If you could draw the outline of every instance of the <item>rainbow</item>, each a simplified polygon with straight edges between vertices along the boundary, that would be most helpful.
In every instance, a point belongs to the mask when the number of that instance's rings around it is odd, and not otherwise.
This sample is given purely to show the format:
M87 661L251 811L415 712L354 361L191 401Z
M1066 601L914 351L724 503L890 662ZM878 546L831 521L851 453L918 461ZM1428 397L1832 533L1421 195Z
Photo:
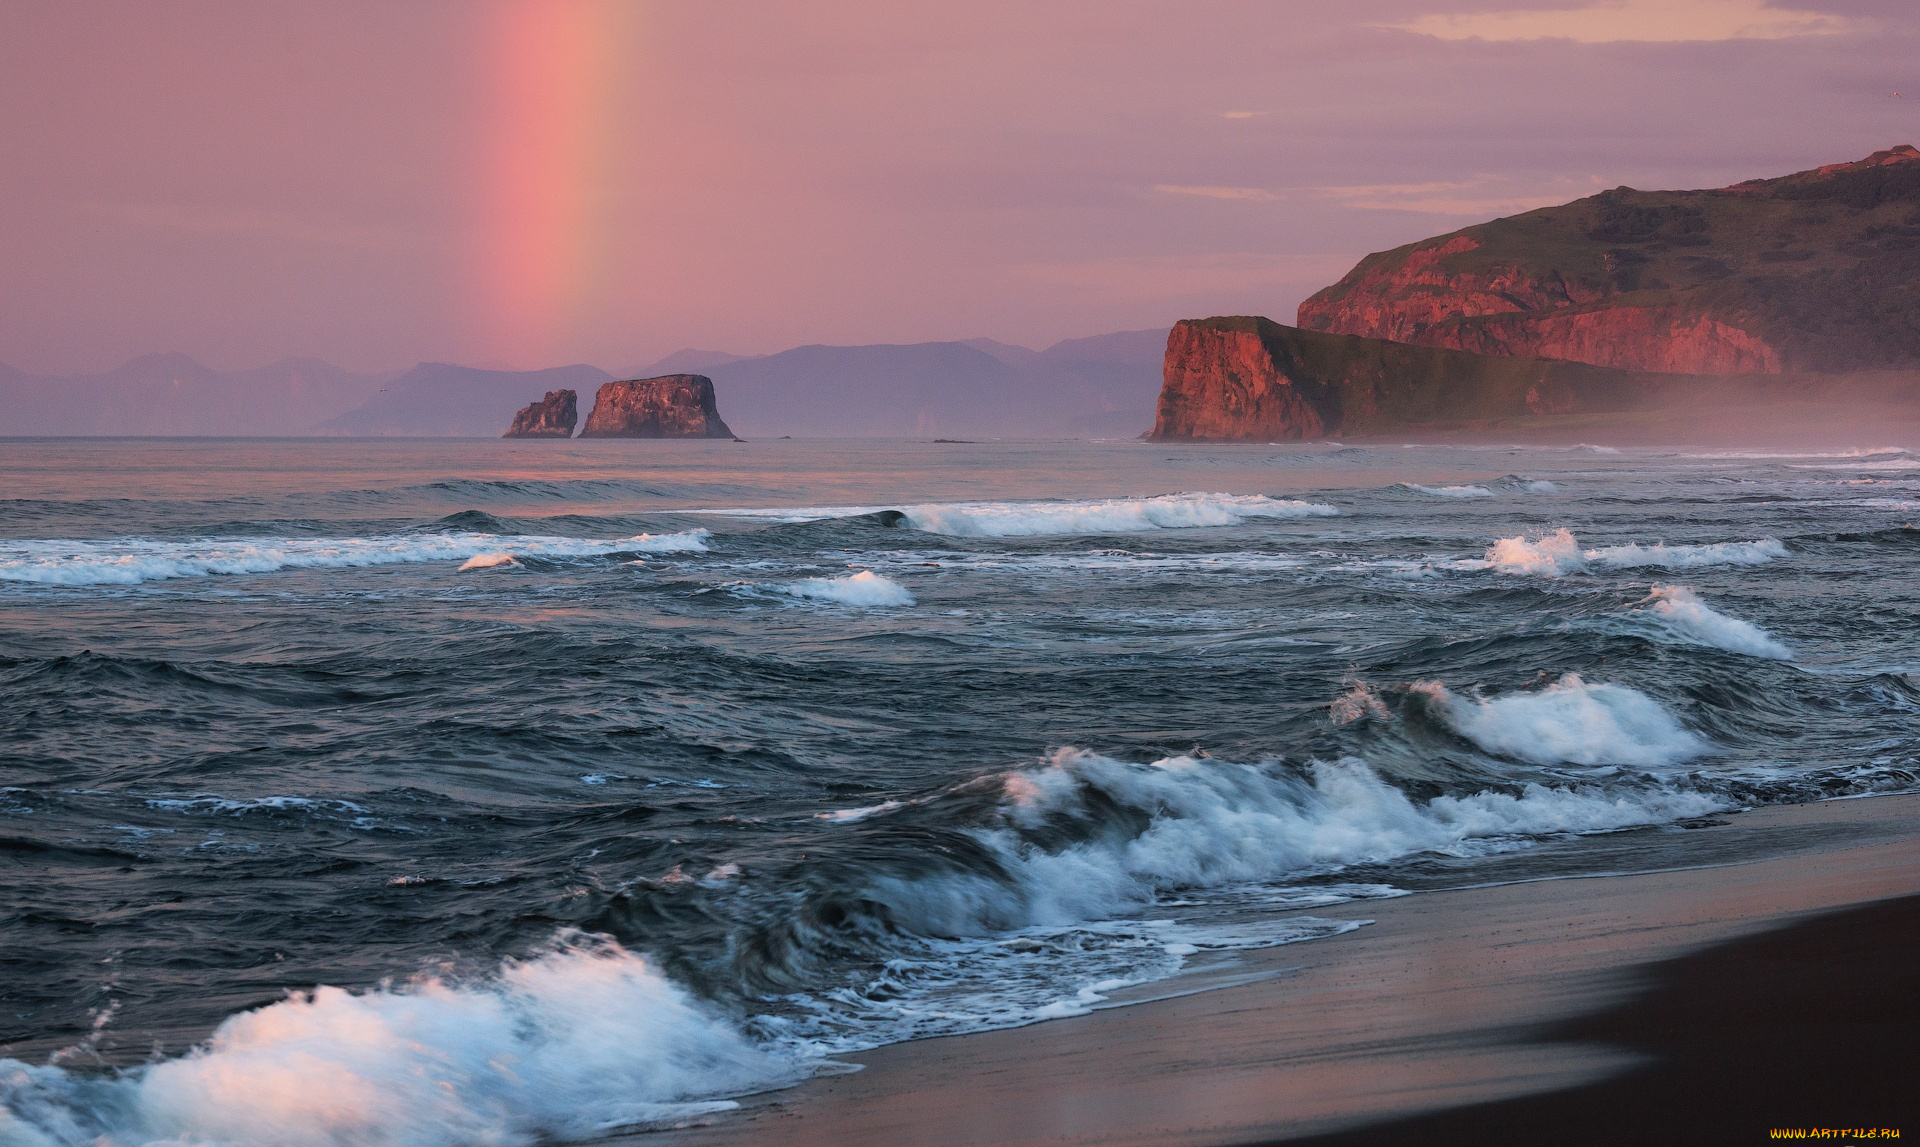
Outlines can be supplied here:
M639 6L617 0L501 0L487 9L482 74L490 87L480 155L476 289L480 337L496 355L527 367L551 365L563 356L605 267L606 192L615 125L613 87L618 59L634 31L628 25Z

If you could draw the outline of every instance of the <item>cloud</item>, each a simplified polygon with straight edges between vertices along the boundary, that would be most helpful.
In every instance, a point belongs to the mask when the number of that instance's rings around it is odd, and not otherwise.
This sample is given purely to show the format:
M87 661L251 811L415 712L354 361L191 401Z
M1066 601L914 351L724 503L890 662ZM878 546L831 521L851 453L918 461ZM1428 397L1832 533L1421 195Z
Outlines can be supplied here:
M1052 288L1065 288L1107 302L1171 299L1194 296L1265 292L1288 288L1310 291L1340 278L1361 258L1357 253L1275 253L1229 252L1205 254L1118 256L1066 262L1028 263L1015 268L1022 277Z
M1225 200L1258 201L1263 202L1277 200L1283 196L1275 192L1259 188L1201 185L1182 185L1156 184L1153 189L1159 193Z
M1446 40L1522 41L1565 39L1583 43L1646 42L1691 42L1788 38L1833 35L1861 29L1865 22L1828 13L1774 7L1762 0L1602 0L1579 8L1548 10L1531 9L1458 14L1438 13L1373 27L1405 31Z
M1218 113L1223 118L1237 120L1248 119L1270 114L1262 111L1255 111L1235 110Z
M1152 189L1159 193L1228 201L1267 203L1288 200L1317 199L1355 210L1408 212L1449 216L1497 217L1558 205L1593 192L1602 185L1596 176L1584 182L1562 177L1542 186L1537 183L1515 188L1508 176L1481 175L1465 181L1308 187L1276 190L1252 187L1158 184Z

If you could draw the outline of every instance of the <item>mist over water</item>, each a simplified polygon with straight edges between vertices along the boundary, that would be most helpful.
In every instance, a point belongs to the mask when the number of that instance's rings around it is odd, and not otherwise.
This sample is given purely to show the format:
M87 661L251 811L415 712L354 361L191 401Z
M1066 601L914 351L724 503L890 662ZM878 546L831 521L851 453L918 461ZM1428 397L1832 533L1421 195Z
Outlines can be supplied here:
M1579 870L1594 834L1633 833L1684 858L1690 822L1741 808L1915 788L1920 478L1896 450L1674 452L1377 446L445 441L8 443L0 504L0 840L12 955L0 979L0 1144L545 1142L710 1116L739 1096L830 1070L832 1056L892 1041L1069 1016L1242 948L1313 941L1355 927L1314 910L1439 886Z

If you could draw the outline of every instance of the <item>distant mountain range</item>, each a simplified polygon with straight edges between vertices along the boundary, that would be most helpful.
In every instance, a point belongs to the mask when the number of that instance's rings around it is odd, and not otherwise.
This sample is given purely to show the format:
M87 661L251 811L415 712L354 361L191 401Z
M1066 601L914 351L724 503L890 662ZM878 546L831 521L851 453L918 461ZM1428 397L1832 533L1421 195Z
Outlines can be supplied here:
M1167 334L1164 328L1066 340L1041 352L984 339L898 345L806 346L760 357L688 348L620 374L621 379L698 372L714 379L721 413L737 432L750 438L781 436L1133 436L1153 424ZM102 375L27 376L0 363L0 436L56 435L359 436L499 436L520 407L557 388L576 389L585 413L598 386L617 377L593 365L573 365L534 371L498 371L432 362L390 374L356 374L314 359L291 359L252 371L218 372L180 354L146 356Z

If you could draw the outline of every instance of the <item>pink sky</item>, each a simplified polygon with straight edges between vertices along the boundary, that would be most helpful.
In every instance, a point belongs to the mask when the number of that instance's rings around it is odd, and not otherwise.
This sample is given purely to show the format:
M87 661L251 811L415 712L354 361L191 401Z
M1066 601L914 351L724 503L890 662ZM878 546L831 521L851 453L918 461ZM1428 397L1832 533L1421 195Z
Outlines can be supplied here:
M0 361L35 373L105 369L137 354L178 349L225 370L306 354L365 369L432 360L527 367L586 361L617 370L689 345L755 354L803 343L903 342L983 336L1029 345L1209 314L1255 312L1290 321L1296 303L1368 252L1610 186L1705 187L1852 158L1920 136L1920 12L1893 0L1443 0L863 3L386 0L10 1L0 29Z

